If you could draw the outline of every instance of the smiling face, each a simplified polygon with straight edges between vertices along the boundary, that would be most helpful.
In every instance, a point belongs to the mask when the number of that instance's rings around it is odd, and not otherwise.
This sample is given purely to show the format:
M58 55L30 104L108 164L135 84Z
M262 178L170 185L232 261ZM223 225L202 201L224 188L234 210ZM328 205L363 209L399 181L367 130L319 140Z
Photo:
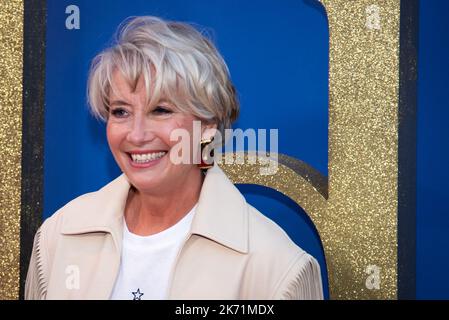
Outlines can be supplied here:
M153 106L149 106L143 79L139 80L134 91L120 72L114 71L112 80L115 90L110 90L109 103L109 114L107 122L107 138L112 153L118 165L128 178L133 186L142 192L155 194L175 190L181 183L187 183L202 173L195 164L174 164L170 159L170 154L178 141L170 141L170 135L174 129L183 129L193 137L193 121L198 119L189 114L181 113L174 105L167 101L160 101ZM182 187L188 188L188 184Z

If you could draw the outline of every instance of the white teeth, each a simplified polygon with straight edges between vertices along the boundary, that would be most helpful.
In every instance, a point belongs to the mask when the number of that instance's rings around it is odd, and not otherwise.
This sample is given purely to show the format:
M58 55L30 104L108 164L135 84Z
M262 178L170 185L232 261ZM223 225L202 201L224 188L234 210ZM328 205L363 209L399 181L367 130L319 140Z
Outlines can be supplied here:
M156 152L158 153L139 154L131 154L132 160L137 163L145 163L156 160L162 157L167 153L165 152Z

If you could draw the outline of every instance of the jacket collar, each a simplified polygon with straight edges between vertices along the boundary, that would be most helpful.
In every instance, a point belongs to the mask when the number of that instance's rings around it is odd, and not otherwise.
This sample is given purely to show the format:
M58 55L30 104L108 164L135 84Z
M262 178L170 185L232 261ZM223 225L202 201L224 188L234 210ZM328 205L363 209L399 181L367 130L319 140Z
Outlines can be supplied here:
M243 196L217 165L207 171L203 184L191 229L191 234L197 234L237 251L244 253L248 253L248 218L247 205ZM64 207L64 219L61 231L65 234L80 234L96 232L106 232L111 233L118 248L121 249L121 244L123 228L123 215L130 186L127 176L123 174L96 192L86 194L68 204Z

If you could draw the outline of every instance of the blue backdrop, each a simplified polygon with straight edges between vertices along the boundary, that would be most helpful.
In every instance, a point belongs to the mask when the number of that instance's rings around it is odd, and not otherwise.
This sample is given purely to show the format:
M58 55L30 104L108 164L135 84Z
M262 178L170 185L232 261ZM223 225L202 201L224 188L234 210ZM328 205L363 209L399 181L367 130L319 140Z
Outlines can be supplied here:
M86 81L90 60L109 43L118 24L129 15L156 15L167 19L193 22L210 30L220 51L227 62L241 100L241 115L234 127L245 128L279 128L279 152L301 159L327 175L328 36L327 21L323 9L312 0L259 1L153 0L95 0L48 0L46 80L44 217L50 216L53 212L78 195L96 190L120 174L107 146L104 126L89 115L86 103ZM449 209L446 183L449 179L449 125L449 97L447 87L449 72L449 23L446 17L449 12L449 2L444 0L427 0L420 3L419 88L418 115L417 282L417 298L449 299L449 278L445 275L449 269ZM323 253L318 235L304 212L292 201L280 194L262 187L240 186L248 201L281 225L298 244L317 258L320 262L327 296L327 278ZM66 8L70 5L77 5L80 10L80 29L66 29Z

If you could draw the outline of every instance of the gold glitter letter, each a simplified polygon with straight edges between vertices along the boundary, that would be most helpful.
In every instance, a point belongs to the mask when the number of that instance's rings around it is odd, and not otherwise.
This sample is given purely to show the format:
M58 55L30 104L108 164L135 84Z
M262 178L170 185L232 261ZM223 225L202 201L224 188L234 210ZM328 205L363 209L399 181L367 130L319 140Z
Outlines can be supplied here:
M414 191L415 141L416 67L417 1L322 0L328 15L330 40L329 67L329 175L328 179L301 161L279 154L279 171L273 176L260 176L255 165L223 165L226 171L235 183L258 184L272 188L290 197L304 209L316 226L322 241L326 257L330 294L332 299L389 299L414 297L415 213L414 207L415 195Z

